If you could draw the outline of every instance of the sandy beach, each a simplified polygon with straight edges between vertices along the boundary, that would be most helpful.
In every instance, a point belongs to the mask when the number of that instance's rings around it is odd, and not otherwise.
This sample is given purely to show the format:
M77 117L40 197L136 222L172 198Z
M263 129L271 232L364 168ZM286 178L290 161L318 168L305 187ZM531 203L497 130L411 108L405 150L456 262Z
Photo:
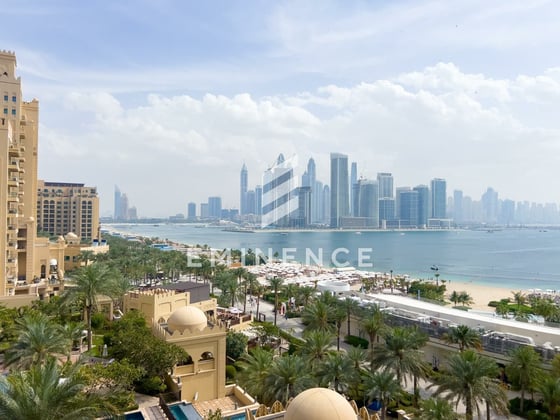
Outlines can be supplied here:
M460 292L465 291L473 298L474 302L471 306L472 309L489 311L493 312L494 308L489 307L488 303L494 300L498 301L504 298L513 298L512 290L514 292L520 291L517 289L510 289L477 284L470 282L453 281L446 284L447 289L446 298L454 291Z

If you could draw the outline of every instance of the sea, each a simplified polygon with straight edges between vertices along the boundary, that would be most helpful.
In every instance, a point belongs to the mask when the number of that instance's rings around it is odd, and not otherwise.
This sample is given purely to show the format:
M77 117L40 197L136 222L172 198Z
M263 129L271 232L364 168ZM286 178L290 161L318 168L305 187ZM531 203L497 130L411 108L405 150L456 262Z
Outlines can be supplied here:
M520 290L538 289L560 291L560 230L552 229L510 228L487 230L371 231L288 231L258 230L254 232L232 232L220 227L189 224L105 224L101 227L124 234L163 239L189 245L206 245L215 249L227 248L260 251L266 256L274 255L296 262L327 266L341 266L350 265L362 270L408 275L412 278L433 279L437 272L440 279L462 281Z

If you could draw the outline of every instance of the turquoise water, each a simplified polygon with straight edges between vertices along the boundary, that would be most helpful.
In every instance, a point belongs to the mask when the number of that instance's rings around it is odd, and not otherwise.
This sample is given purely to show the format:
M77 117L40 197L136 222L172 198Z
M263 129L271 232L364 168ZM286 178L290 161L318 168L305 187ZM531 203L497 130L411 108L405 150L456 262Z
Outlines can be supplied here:
M181 401L181 403L170 405L168 407L176 420L202 420L202 418L192 405L193 404L187 404Z
M363 231L359 234L347 231L281 232L265 231L253 233L226 232L218 228L196 228L192 225L162 224L157 226L137 224L117 224L110 226L120 232L170 240L187 244L206 244L214 248L261 249L267 255L269 248L281 254L283 249L293 249L288 255L294 255L296 260L304 262L307 247L316 255L323 249L323 264L329 266L332 253L337 248L348 248L348 254L340 253L337 262L345 260L357 267L359 249L372 249L371 254L373 266L364 269L383 272L392 271L421 278L433 277L432 265L438 265L441 279L473 281L471 282L519 289L536 288L560 290L560 230L516 229L506 229L489 233L485 231L452 230L448 231Z

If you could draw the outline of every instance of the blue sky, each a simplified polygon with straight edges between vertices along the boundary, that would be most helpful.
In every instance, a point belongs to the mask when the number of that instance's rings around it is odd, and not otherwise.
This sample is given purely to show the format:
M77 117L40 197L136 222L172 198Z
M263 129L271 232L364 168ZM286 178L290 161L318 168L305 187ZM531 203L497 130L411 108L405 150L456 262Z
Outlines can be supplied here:
M25 99L38 98L41 102L39 176L48 181L81 182L100 188L103 215L112 213L114 184L124 191L141 216L164 216L186 211L187 201L203 202L210 195L222 194L226 207L238 207L239 171L243 162L248 165L250 186L260 183L260 175L279 153L299 155L300 172L310 155L317 161L319 177L328 181L328 152L345 152L358 163L359 173L368 178L382 171L393 171L397 186L427 184L432 177L446 177L449 193L457 188L476 199L491 185L505 198L543 202L560 202L556 186L559 177L560 125L557 118L560 101L560 4L552 1L308 1L229 1L213 2L147 1L19 1L3 8L4 22L0 48L16 51Z

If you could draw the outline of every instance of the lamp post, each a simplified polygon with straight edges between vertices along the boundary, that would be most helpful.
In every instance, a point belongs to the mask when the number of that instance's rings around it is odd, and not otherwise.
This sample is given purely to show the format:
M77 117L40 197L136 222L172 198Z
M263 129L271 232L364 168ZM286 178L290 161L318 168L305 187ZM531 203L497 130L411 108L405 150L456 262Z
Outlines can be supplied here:
M390 273L390 282L391 294L393 294L393 287L394 289L393 280L393 271L391 268Z

